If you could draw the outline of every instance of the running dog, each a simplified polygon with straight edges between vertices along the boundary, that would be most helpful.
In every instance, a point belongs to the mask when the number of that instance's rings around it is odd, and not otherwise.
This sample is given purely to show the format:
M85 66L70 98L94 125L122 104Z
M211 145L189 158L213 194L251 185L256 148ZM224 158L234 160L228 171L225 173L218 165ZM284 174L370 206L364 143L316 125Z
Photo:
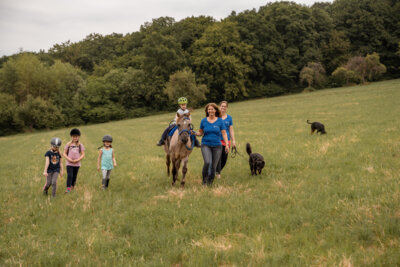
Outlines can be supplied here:
M318 135L319 132L321 136L323 134L327 134L327 132L325 130L325 128L323 124L319 122L312 122L312 123L307 120L307 123L310 124L311 124L311 136L316 130Z
M249 143L247 143L246 146L246 152L248 153L249 157L249 163L252 176L253 175L257 175L257 171L259 175L260 174L265 165L265 162L263 156L257 153L252 153L251 147Z

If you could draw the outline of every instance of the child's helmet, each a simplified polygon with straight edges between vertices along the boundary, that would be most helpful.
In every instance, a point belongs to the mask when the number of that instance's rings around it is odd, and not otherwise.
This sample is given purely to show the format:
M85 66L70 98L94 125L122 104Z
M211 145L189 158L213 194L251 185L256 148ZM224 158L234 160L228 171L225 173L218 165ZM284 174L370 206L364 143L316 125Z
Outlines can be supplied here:
M75 128L70 131L70 136L81 136L81 133L79 129Z
M110 135L107 135L103 136L103 137L102 141L105 142L105 141L112 142L112 136Z
M188 102L187 98L185 97L181 97L178 99L178 103L179 105L182 104L187 104Z
M50 143L51 145L56 147L60 147L62 142L61 143L61 139L57 137L53 137L55 138L52 138Z

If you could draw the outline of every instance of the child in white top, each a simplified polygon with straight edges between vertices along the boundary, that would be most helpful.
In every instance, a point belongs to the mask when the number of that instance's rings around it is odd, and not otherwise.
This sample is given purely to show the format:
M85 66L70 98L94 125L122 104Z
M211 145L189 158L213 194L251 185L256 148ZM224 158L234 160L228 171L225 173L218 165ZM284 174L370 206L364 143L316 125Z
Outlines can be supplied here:
M180 116L184 115L188 115L188 116L191 121L190 111L187 107L188 100L184 97L181 97L178 99L178 103L180 107L177 112L173 121L164 131L161 137L161 138L157 144L157 146L161 146L165 144L165 141L167 137L169 132L176 126L176 122L178 117L178 113ZM197 139L195 137L195 145L196 147L200 147L200 145Z

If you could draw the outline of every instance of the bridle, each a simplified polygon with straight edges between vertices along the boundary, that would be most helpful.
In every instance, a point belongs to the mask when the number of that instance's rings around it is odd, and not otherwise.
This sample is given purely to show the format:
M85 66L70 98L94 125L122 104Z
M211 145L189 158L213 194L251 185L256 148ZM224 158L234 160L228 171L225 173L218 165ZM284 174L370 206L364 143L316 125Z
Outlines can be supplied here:
M191 145L189 148L186 143L184 144L187 150L191 151L194 147L194 142L195 144L194 140L195 136L191 133L195 132L193 130L193 126L190 122L190 130L185 129L181 130L180 131L178 127L179 132L179 136L184 133L188 133L189 137L190 139L191 137ZM187 117L184 117L184 120L191 120Z

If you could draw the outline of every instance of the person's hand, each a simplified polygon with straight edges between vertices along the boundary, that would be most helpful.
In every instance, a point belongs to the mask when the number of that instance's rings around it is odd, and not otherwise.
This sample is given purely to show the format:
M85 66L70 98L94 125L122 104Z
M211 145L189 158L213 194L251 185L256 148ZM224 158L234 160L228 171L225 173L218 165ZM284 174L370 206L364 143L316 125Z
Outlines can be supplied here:
M117 163L114 163L114 167L118 166L117 165Z
M228 154L229 152L229 145L225 146L225 153Z
M59 176L62 177L63 176L63 172L61 171Z
M49 173L45 172L42 174L46 177L49 175L47 174Z
M100 166L97 166L97 170L100 171Z
M236 143L234 142L232 142L232 147L236 148Z

